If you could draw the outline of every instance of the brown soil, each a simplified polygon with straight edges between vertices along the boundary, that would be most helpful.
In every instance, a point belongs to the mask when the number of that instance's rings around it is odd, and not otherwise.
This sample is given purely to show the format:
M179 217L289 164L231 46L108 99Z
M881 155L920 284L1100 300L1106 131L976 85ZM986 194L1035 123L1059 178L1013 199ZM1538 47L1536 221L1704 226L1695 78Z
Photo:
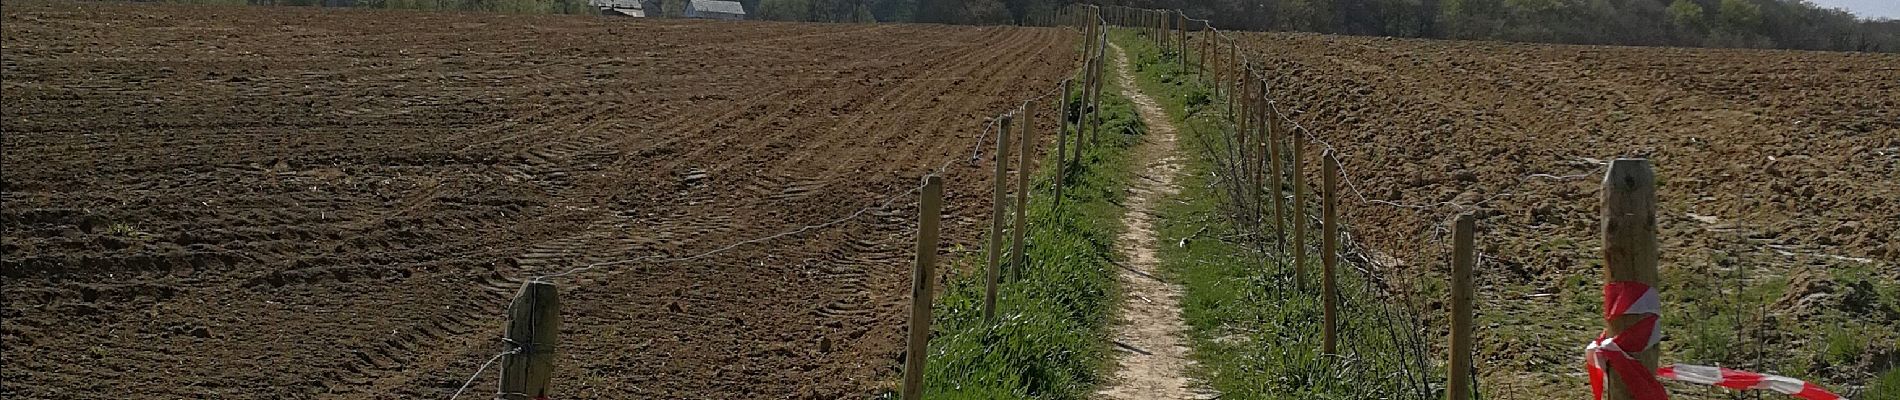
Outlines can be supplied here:
M4 11L4 245L3 398L444 398L497 350L504 304L524 279L592 263L658 255L682 256L841 217L895 195L895 205L840 224L683 262L634 262L560 278L564 319L555 385L561 398L859 398L889 385L899 358L914 216L909 191L926 172L949 161L946 245L971 242L987 209L988 168L967 162L989 117L1050 89L1071 70L1073 33L1056 29L796 24L251 7L212 7L93 3L8 2ZM472 397L493 391L493 372L476 382Z
M1408 277L1441 287L1449 258L1449 223L1456 212L1471 211L1480 216L1480 342L1487 371L1500 375L1534 373L1531 385L1562 388L1554 394L1576 394L1582 345L1600 329L1595 312L1600 271L1599 192L1603 161L1622 156L1650 157L1658 173L1664 273L1709 277L1685 281L1721 285L1729 275L1778 276L1806 267L1872 271L1893 283L1900 252L1900 95L1900 55L1775 51L1541 45L1285 34L1248 34L1244 46L1267 61L1280 107L1340 151L1346 191L1341 210L1358 238L1399 264ZM1799 351L1824 332L1821 326L1788 327L1766 347ZM1836 370L1826 377L1848 385L1867 378L1864 371ZM1676 348L1691 335L1665 336L1664 349ZM1666 296L1665 303L1681 304L1715 299L1677 299ZM1317 162L1306 173L1318 177ZM1710 363L1739 360L1683 360Z

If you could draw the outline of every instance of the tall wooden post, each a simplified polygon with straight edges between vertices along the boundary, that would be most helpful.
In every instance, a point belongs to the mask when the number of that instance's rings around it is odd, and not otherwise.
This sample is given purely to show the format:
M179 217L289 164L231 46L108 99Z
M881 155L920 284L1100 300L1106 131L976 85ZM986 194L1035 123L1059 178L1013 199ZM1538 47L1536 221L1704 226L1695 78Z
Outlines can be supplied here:
M919 213L919 228L916 242L908 341L906 349L902 391L902 400L922 400L923 380L928 353L927 345L930 335L934 275L941 211L942 178L932 174L926 177L922 192Z
M1029 195L1029 178L1032 173L1031 158L1035 141L1032 134L1032 129L1035 123L1035 100L1029 100L1024 105L1019 141L1017 183L1013 235L1011 271L1012 280L1020 281L1025 274L1026 258L1024 253L1027 216L1027 203Z
M1474 251L1475 219L1473 214L1460 214L1455 221L1453 260L1451 282L1451 336L1447 378L1448 397L1452 400L1471 400L1471 395L1473 347L1472 326L1474 317L1472 272Z
M1177 22L1176 27L1178 34L1178 48L1180 52L1179 67L1184 72L1188 70L1189 47L1188 40L1187 19L1184 12L1175 12Z
M1246 72L1239 61L1237 48L1232 41L1230 41L1229 64L1229 68L1233 70L1233 76L1228 82L1224 82L1225 85L1229 85L1229 118L1235 121L1239 121L1238 116L1235 112L1236 102L1244 96L1241 82L1244 82Z
M1107 43L1107 32L1103 31L1098 41L1098 52L1096 58L1097 62L1095 66L1098 78L1095 84L1093 99L1095 106L1092 118L1095 128L1092 132L1092 140L1098 140L1103 131L1101 126L1103 122L1102 107L1102 95L1106 81L1110 79L1107 75L1108 71L1106 65L1108 58L1106 54L1108 50Z
M1655 208L1656 197L1654 177L1650 163L1645 159L1617 159L1612 161L1603 183L1602 227L1605 282L1636 281L1656 289L1658 280L1658 262L1659 254ZM1612 400L1629 400L1633 398L1615 372L1605 365L1606 398ZM1643 315L1618 315L1606 320L1608 332L1621 332L1642 319ZM1653 371L1657 366L1660 354L1658 346L1651 346L1633 355L1648 369Z
M1304 214L1307 200L1304 172L1303 142L1295 135L1290 135L1290 142L1292 157L1292 163L1289 168L1292 184L1290 188L1293 192L1293 202L1289 210L1289 216L1293 223L1293 235L1291 239L1295 262L1294 267L1296 289L1303 292L1304 288L1304 281L1307 254L1305 244L1307 219Z
M551 397L550 384L558 341L557 336L561 323L558 294L554 285L548 282L532 281L525 285L510 304L508 311L509 320L504 340L513 352L501 358L500 398L507 400L525 400Z
M1220 64L1219 41L1219 34L1212 34L1207 38L1210 57L1203 59L1204 68L1211 65L1212 71L1212 80L1211 89L1216 97L1221 97L1222 91L1221 83L1226 75L1221 63Z
M995 305L997 301L1001 254L1005 252L1004 233L1005 218L1009 211L1009 205L1006 200L1007 194L1007 171L1010 163L1009 156L1012 145L1010 141L1010 133L1012 126L1012 116L1004 115L1001 120L995 162L992 229L989 242L986 275L986 286L983 311L985 321L994 321Z
M1066 176L1068 172L1067 139L1068 111L1070 104L1069 90L1072 79L1066 79L1060 84L1061 100L1057 108L1059 116L1057 130L1058 136L1056 142L1058 151L1053 182L1053 210L1059 211L1061 207L1063 187L1066 182Z
M1269 122L1268 137L1268 170L1269 188L1273 209L1273 217L1274 235L1279 252L1275 259L1280 259L1285 256L1286 246L1286 233L1284 227L1284 221L1287 217L1283 192L1284 188L1282 178L1284 161L1281 155L1285 133L1280 127L1274 102L1268 101L1266 105Z
M1324 327L1324 354L1337 354L1337 307L1338 299L1336 281L1338 250L1337 243L1339 232L1336 207L1338 198L1337 183L1337 172L1338 166L1336 156L1329 148L1323 155L1323 229L1322 252L1323 273L1322 292Z

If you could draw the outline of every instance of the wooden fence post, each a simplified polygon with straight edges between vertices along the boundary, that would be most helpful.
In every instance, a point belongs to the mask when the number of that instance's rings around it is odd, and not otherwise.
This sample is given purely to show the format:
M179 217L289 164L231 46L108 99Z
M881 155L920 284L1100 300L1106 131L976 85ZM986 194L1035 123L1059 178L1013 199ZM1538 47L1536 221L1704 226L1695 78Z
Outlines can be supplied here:
M1654 175L1647 159L1617 159L1612 161L1603 183L1602 227L1605 282L1636 281L1656 289L1658 280L1658 260L1659 254L1655 208L1656 197ZM1617 374L1605 365L1606 398L1612 400L1629 400L1633 398ZM1613 316L1606 321L1608 332L1621 332L1642 319L1643 315L1628 314ZM1657 367L1660 353L1658 346L1651 346L1633 355L1647 369L1652 371Z
M1102 108L1102 95L1108 72L1106 66L1107 58L1106 54L1107 34L1105 30L1098 42L1099 49L1096 58L1095 68L1097 77L1092 91L1091 100L1094 104L1091 114L1091 120L1094 127L1091 131L1091 145L1095 144L1103 133L1102 126L1103 121Z
M1188 62L1189 52L1187 23L1187 19L1184 12L1176 11L1176 17L1178 35L1179 41L1178 46L1181 55L1179 64L1182 71L1188 70Z
M1289 140L1292 154L1292 163L1288 169L1291 176L1291 188L1293 192L1293 201L1289 209L1290 213L1289 217L1293 223L1293 234L1291 239L1295 263L1294 267L1296 290L1303 292L1307 253L1304 244L1307 220L1304 214L1307 202L1306 187L1304 172L1303 142L1294 134Z
M1068 108L1070 104L1069 94L1071 79L1065 79L1060 85L1061 97L1061 102L1058 107L1058 136L1056 142L1058 152L1056 162L1053 184L1053 205L1052 210L1060 210L1063 197L1062 192L1068 170L1067 141Z
M1027 216L1027 203L1029 195L1029 178L1032 173L1031 158L1035 141L1032 134L1035 121L1035 100L1028 100L1024 106L1019 140L1017 183L1013 235L1011 273L1012 280L1020 281L1024 275L1026 260L1024 252Z
M933 284L941 210L942 178L935 175L926 176L922 192L919 213L919 229L916 242L908 341L906 348L904 374L901 398L905 400L922 400L923 380L927 358L927 347L932 319Z
M1338 302L1336 282L1337 257L1337 243L1339 232L1336 207L1338 198L1337 183L1337 172L1338 166L1336 156L1330 148L1323 153L1323 227L1322 254L1323 272L1322 293L1324 324L1324 354L1337 354L1337 312Z
M1009 164L1010 142L1010 133L1012 125L1012 116L1005 115L1001 117L995 162L992 229L989 242L986 275L986 288L983 309L983 316L986 321L993 321L998 292L1000 256L1007 250L1003 241L1005 218L1009 211L1009 205L1006 201L1007 189L1007 172Z
M1283 138L1285 134L1278 123L1277 110L1273 102L1269 100L1266 105L1269 120L1268 141L1268 175L1273 208L1274 224L1274 233L1279 250L1275 260L1281 260L1286 254L1286 234L1283 220L1287 219L1282 178L1284 162L1281 157Z
M561 323L558 294L554 285L548 282L532 281L525 285L511 303L508 310L509 319L505 339L512 352L501 359L500 398L508 400L528 400L551 396L550 384L554 359L558 342L557 335Z
M1472 276L1475 228L1475 217L1467 212L1458 216L1455 222L1453 260L1451 282L1451 334L1447 384L1449 398L1453 400L1471 400L1471 380L1473 352L1472 324L1474 315L1473 300L1474 292Z

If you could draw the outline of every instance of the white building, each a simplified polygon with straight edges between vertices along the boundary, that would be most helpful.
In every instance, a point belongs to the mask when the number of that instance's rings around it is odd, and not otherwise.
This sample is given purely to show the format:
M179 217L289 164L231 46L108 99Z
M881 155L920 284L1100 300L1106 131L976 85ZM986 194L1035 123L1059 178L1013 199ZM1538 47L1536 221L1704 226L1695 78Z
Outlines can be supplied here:
M689 18L723 19L728 20L741 20L745 19L746 14L741 4L735 1L715 0L689 0L682 16Z
M600 8L603 14L614 15L621 15L633 17L663 17L659 0L590 0L590 4Z

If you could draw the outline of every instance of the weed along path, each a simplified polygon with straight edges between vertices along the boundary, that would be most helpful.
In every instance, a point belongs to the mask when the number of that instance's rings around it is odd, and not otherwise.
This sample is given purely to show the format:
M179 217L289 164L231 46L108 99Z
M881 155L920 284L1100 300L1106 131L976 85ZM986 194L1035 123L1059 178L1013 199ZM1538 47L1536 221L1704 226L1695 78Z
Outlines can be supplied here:
M1118 277L1124 289L1120 316L1113 328L1113 346L1120 350L1115 378L1098 393L1105 399L1188 399L1197 394L1186 374L1191 363L1179 301L1183 289L1161 277L1154 213L1157 203L1179 191L1175 178L1182 169L1182 160L1175 146L1176 130L1163 110L1153 99L1139 90L1128 57L1117 45L1113 53L1115 74L1148 130L1145 141L1134 148L1133 157L1141 169L1130 183L1130 192L1122 219L1125 229L1114 245L1126 261Z

